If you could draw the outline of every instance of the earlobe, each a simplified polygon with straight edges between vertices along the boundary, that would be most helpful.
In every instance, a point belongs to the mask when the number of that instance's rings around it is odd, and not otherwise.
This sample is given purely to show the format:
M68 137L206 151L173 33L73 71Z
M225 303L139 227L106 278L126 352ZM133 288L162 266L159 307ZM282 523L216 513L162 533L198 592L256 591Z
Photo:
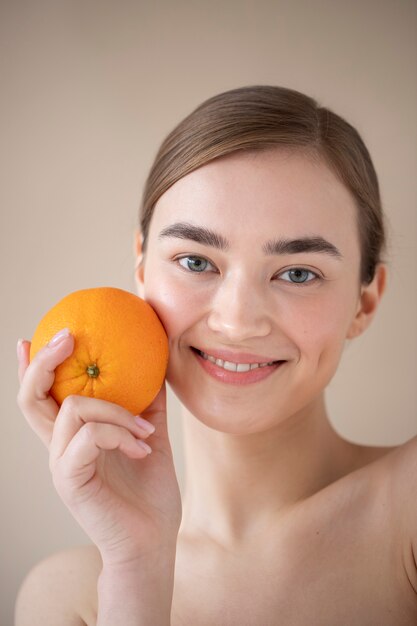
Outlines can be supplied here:
M347 339L352 339L362 334L369 326L377 310L378 306L385 291L387 279L387 266L381 263L376 268L374 279L369 285L362 286L357 309L354 319L353 319L346 336Z

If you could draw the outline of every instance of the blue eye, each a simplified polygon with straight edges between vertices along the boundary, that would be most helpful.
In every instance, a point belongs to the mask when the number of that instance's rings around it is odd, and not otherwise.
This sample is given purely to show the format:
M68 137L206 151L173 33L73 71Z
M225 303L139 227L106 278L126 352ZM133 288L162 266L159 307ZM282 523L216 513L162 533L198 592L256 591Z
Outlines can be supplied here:
M293 268L284 272L280 275L281 279L284 275L288 274L290 280L284 279L288 282L291 282L296 284L300 284L308 282L311 282L316 279L320 277L315 273L309 270L302 268ZM308 275L310 275L314 278L308 280Z
M188 256L177 259L181 266L190 271L196 273L200 273L204 271L207 267L207 266L211 265L209 261L201 257L195 256ZM185 261L186 265L182 264L181 261Z

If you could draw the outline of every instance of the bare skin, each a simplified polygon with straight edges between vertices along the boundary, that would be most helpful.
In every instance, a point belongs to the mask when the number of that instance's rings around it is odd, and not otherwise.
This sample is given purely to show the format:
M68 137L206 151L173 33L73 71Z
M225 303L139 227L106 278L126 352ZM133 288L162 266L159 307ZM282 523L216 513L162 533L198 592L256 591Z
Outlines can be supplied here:
M179 531L171 626L207 626L216 623L233 626L237 624L247 625L332 626L336 624L352 624L387 626L411 626L417 622L417 579L407 540L401 529L400 492L395 498L390 486L407 484L401 476L407 468L401 461L406 448L417 447L417 437L404 446L380 448L348 444L353 458L348 473L318 492L307 502L301 503L278 528L253 539L244 546L221 546L206 536ZM17 624L32 624L34 603L44 596L49 612L57 602L57 615L62 615L62 605L69 604L74 626L95 626L97 614L97 582L102 564L100 554L95 545L61 552L45 560L42 569L35 570L22 592Z
M323 164L301 155L275 151L256 155L234 155L211 163L179 180L158 200L151 224L146 255L137 272L138 293L153 305L164 325L170 342L170 361L166 378L182 404L187 475L176 548L171 626L247 625L296 626L407 626L417 623L417 572L411 547L415 524L410 503L416 480L417 438L397 448L377 448L357 445L344 440L331 428L324 400L325 389L336 370L346 342L362 334L371 323L385 289L386 268L379 264L373 282L365 287L359 284L360 256L355 205L348 191ZM88 584L79 585L71 605L73 624L94 624L97 613L97 580L101 570L101 553L94 546L75 553L69 551L57 558L61 574L67 561L81 573L89 570ZM241 354L257 355L258 362L282 361L268 376L252 384L235 384L219 378L222 363L211 374L194 348L209 354L222 349L233 351L236 363L247 363ZM314 251L265 254L265 243L273 236L296 241L307 236L320 237L332 245L340 254ZM228 243L223 249L185 237L160 235L178 221L218 232ZM159 515L157 491L167 504L164 529L170 521L168 496L175 493L172 487L164 492L165 472L175 486L171 463L155 473L155 489L142 491L151 496L152 514ZM40 578L56 580L56 562L47 564L23 589L17 610L23 615ZM148 444L168 446L162 417ZM290 269L302 267L307 281L303 287L292 282ZM130 549L140 553L148 530L143 530L143 543L124 535ZM88 531L94 533L102 518L88 510ZM32 399L27 390L23 404L29 416ZM135 461L135 486L143 478ZM103 421L116 419L102 407ZM107 536L102 552L107 553L112 536ZM136 250L139 261L142 253L139 235ZM125 415L116 417L130 428ZM22 617L16 626L31 624ZM153 462L152 455L146 461L150 472ZM134 512L128 508L129 519L136 520ZM178 513L177 498L170 507ZM165 435L158 441L158 429Z
M173 608L174 624L178 626L191 623L204 626L215 623L252 625L329 626L336 624L354 625L408 626L417 623L417 578L411 556L410 542L401 530L401 513L391 491L393 477L402 448L375 448L352 446L353 459L347 473L295 507L276 528L255 537L245 545L221 546L207 539L202 541L200 537L180 537ZM408 556L407 569L404 564L404 554Z

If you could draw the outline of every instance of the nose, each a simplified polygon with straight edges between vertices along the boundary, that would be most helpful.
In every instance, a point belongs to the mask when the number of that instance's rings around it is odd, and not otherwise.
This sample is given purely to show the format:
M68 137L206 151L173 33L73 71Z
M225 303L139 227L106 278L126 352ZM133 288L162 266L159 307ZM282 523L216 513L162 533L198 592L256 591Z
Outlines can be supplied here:
M241 279L234 278L224 279L221 285L217 290L211 302L211 307L207 322L210 330L221 334L231 342L238 343L256 337L266 337L271 331L271 321L268 308L267 296L261 292L261 288L254 286L249 286L248 281L241 277Z

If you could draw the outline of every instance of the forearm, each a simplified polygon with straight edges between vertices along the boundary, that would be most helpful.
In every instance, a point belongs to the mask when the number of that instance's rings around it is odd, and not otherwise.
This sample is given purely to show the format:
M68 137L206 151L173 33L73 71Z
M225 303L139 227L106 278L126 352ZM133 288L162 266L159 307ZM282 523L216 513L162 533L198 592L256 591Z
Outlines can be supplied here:
M104 565L98 580L98 609L97 626L113 626L118 623L127 626L170 626L170 620L174 580L175 554L170 556L165 555L160 559L147 559L136 565L132 564L127 568Z

